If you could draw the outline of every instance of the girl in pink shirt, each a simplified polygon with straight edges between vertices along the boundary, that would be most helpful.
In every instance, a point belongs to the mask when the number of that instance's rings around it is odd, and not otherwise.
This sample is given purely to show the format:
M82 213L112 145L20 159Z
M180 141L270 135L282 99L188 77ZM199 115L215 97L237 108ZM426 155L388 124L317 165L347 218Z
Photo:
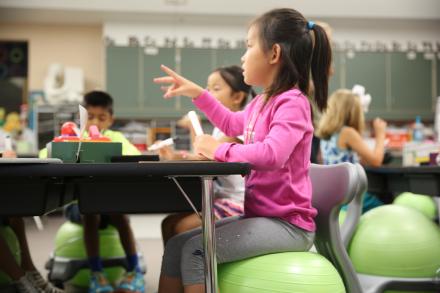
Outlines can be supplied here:
M229 262L264 254L288 251L307 251L313 243L315 226L313 219L317 212L311 205L312 190L308 172L313 130L310 105L305 94L309 89L309 78L311 74L315 88L315 102L320 110L326 109L328 82L331 60L331 50L326 34L322 27L306 20L300 13L292 9L276 9L263 14L251 23L247 37L247 50L242 58L244 79L248 85L264 87L263 94L255 98L243 111L230 112L205 90L166 67L161 67L168 76L154 79L156 83L172 84L164 88L166 98L183 95L192 98L195 105L204 112L210 121L228 136L238 136L244 133L244 144L220 143L208 134L195 137L194 151L210 160L233 162L248 162L253 169L245 180L245 215L219 221L216 225L217 257L218 263ZM159 291L168 293L181 292L204 292L204 268L202 243L200 228L172 237L165 247Z

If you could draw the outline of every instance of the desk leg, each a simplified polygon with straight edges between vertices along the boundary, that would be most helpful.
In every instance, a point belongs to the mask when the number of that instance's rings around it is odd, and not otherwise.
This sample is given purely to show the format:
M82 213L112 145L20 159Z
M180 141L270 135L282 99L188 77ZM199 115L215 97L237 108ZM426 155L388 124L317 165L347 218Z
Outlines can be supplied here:
M213 183L212 178L202 177L202 187L203 203L202 207L203 223L203 242L205 262L205 293L217 293L217 270L215 234L215 219L213 207Z

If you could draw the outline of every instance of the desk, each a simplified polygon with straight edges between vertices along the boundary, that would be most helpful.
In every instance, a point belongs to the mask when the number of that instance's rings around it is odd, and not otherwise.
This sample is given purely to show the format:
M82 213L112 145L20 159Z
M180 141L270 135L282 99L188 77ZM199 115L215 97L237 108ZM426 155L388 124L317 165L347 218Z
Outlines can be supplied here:
M394 195L405 191L439 197L440 195L440 167L432 166L424 166L420 167L380 167L376 168L368 167L365 168L368 179L368 191L379 196L387 202L392 201Z
M205 252L205 265L206 269L205 280L207 293L217 292L216 256L212 188L212 179L216 176L235 174L245 175L249 173L250 165L242 163L228 163L197 161L181 161L175 162L116 163L100 164L0 164L0 215L32 216L41 215L70 201L76 196L79 200L79 206L82 213L135 213L168 212L180 211L183 205L187 206L177 187L170 179L177 179L193 201L197 203L202 202L203 226L203 241Z

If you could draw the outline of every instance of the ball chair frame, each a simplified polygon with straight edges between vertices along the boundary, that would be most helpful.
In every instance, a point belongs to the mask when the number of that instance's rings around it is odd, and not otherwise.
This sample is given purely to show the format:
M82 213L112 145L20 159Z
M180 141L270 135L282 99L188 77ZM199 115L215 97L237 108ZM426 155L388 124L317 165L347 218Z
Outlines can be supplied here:
M440 280L436 280L435 278L405 278L381 276L357 273L357 277L362 287L362 293L381 293L387 290L411 291L418 290L426 290L434 292L440 292ZM363 186L359 185L359 189L354 198L348 205L347 215L343 224L342 223L341 232L342 240L346 249L347 249L359 222L362 212L362 197L367 188L367 177L365 171L361 165L356 164L357 172L360 177L362 182L366 182Z
M363 293L362 288L358 279L356 273L347 253L342 239L338 220L340 208L344 205L349 203L365 191L367 184L366 175L364 176L362 167L349 163L340 163L332 165L320 165L312 164L309 173L312 182L313 192L312 202L314 207L318 210L318 214L315 219L317 229L314 244L317 251L331 262L337 270L343 280L346 291L350 293Z

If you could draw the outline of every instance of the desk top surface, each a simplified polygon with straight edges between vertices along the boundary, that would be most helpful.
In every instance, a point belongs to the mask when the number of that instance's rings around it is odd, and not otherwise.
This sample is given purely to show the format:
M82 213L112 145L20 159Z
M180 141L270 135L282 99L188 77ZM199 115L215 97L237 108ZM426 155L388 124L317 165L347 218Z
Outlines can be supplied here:
M70 163L52 164L51 163L41 164L26 163L20 164L0 164L0 177L26 177L30 176L37 177L66 177L70 176L74 177L91 176L115 176L120 177L137 176L218 176L236 174L245 175L250 172L250 165L245 163L231 163L208 161L166 161L162 162L119 163L88 163L74 164Z
M419 167L366 167L365 170L369 173L391 174L436 174L440 175L440 166L423 166Z

